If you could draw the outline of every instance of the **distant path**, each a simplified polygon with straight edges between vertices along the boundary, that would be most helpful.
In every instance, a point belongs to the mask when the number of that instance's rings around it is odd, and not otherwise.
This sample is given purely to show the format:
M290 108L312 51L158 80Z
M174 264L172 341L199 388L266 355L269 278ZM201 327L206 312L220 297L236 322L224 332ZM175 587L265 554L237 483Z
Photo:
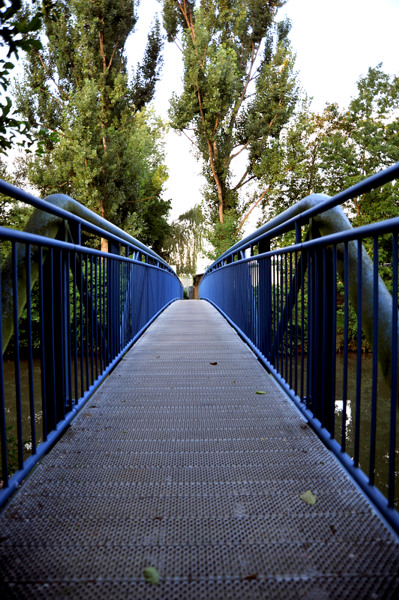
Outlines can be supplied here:
M291 600L394 599L399 598L399 545L361 494L243 342L213 307L203 301L179 301L170 306L137 342L89 402L61 440L41 462L0 516L0 598L85 599L236 600L276 599ZM142 571L151 565L160 575L159 586L146 582ZM309 489L317 498L312 507L299 497Z

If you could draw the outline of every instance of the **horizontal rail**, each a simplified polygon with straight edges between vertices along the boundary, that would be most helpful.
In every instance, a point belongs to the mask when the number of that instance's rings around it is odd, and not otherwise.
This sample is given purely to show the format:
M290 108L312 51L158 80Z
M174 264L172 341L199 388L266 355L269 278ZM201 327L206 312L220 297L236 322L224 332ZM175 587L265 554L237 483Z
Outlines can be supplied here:
M297 228L308 223L310 219L341 205L345 202L364 194L390 182L399 177L399 162L388 168L369 177L332 197L325 194L313 194L305 198L289 208L235 244L225 252L211 265L207 271L213 270L214 266L233 254L246 249L260 240L266 237L275 238L289 231L297 231Z
M38 210L32 216L33 228L36 224L36 230L27 229L33 233L41 233L43 229L43 225L40 221L44 221L44 227L48 224L43 218L44 213L78 225L84 228L84 230L113 241L120 243L128 243L131 247L141 251L147 256L150 256L161 263L170 270L169 265L156 253L136 239L108 221L87 208L69 196L62 194L54 194L47 197L43 200L0 179L0 193L30 205Z

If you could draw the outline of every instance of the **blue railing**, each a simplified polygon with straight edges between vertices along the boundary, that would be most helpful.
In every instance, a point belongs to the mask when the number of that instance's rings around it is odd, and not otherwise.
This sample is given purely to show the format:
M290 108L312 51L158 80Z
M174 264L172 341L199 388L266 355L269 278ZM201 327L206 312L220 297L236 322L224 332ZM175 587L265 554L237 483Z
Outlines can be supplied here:
M392 526L399 533L398 449L396 432L398 420L398 247L399 218L353 229L339 205L394 180L399 174L399 163L333 197L314 195L306 198L228 250L211 265L201 282L199 294L217 307L245 339L302 412L321 438L335 454Z
M66 196L53 196L44 201L0 181L0 193L36 208L23 232L0 226L1 268L1 303L0 336L3 350L0 360L0 426L1 474L0 505L4 503L39 459L61 434L78 411L123 355L156 316L171 302L182 297L182 286L174 271L153 251L122 231ZM100 237L104 251L98 250Z

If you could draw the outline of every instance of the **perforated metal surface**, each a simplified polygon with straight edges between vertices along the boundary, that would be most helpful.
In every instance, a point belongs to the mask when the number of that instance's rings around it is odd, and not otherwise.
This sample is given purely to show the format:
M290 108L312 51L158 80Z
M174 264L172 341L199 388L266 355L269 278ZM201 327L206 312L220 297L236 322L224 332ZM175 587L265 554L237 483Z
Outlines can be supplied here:
M44 458L0 516L1 598L170 599L312 599L397 598L399 594L399 544L354 485L224 319L209 304L194 301L176 303L164 312L120 363L52 451ZM150 565L158 570L161 580L157 587L145 581L143 571ZM318 497L315 506L308 505L299 497L309 489Z

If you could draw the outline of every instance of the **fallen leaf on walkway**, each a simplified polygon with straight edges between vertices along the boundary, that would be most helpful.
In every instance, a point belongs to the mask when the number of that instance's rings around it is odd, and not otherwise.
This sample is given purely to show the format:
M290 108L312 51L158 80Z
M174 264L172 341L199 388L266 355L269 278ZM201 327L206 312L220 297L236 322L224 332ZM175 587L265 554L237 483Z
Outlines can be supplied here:
M251 575L247 575L242 579L247 580L256 580L258 576L257 574L249 574Z
M310 491L312 490L307 490L304 494L300 495L300 498L308 504L311 505L315 505L317 500L316 496Z
M211 365L215 366L215 365L219 364L215 361L211 361L210 364Z
M158 571L153 567L148 567L144 569L144 576L146 580L150 583L155 585L159 583L160 579L160 577Z
M266 392L264 391L259 390L255 392L257 393L255 394L262 395L266 395Z

